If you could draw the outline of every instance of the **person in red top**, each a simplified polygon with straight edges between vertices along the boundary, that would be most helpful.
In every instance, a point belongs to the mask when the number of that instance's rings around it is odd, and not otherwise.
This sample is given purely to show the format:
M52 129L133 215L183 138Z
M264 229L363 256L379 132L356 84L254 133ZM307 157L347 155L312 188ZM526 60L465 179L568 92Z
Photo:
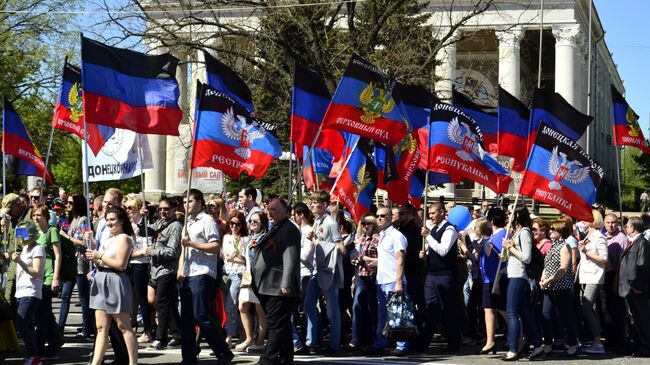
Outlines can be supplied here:
M550 226L548 222L541 218L536 218L533 220L532 231L533 235L536 246L545 257L552 246L552 242L549 238L549 234Z

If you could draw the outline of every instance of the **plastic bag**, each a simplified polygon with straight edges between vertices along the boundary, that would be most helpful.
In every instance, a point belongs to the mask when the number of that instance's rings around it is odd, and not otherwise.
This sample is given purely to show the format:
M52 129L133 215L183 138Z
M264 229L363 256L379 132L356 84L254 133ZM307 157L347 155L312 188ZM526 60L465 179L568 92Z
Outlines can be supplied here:
M411 339L416 333L414 318L414 311L412 303L406 293L398 294L391 292L389 295L387 306L387 320L382 332L383 336L388 339L400 342L405 342Z

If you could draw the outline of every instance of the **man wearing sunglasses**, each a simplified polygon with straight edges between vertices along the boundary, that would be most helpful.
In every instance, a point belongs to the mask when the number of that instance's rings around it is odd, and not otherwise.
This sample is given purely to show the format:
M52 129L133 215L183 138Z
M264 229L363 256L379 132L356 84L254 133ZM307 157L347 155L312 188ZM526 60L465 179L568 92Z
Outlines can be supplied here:
M177 308L178 296L176 274L180 250L180 244L182 232L182 223L176 219L176 202L168 198L162 198L159 202L160 219L153 224L151 228L158 234L154 245L147 247L146 254L152 257L151 281L156 283L155 291L156 299L156 314L158 321L158 326L155 335L155 339L150 348L160 350L166 347L180 344L180 318ZM176 337L168 342L168 330Z
M387 320L388 313L387 306L390 293L392 292L398 295L403 294L406 284L406 279L404 274L405 260L405 256L408 244L405 236L392 226L392 213L390 208L382 207L377 210L377 223L380 229L379 240L377 248L378 258L376 277L377 287L378 318L375 339L373 345L373 352L379 354L383 352L388 344L388 339L383 336L382 332ZM392 355L401 355L407 350L407 342L396 342L396 349L392 350Z

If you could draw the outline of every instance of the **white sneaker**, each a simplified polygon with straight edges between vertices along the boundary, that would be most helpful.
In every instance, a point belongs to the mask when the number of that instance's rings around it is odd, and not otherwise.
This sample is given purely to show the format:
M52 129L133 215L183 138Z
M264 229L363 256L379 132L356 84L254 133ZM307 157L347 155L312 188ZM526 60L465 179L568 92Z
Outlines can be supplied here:
M235 346L235 351L240 352L246 352L249 346L250 347L252 344L252 342L243 342Z
M590 348L584 349L584 352L591 354L604 354L605 352L604 346L601 344L597 344L599 345L588 347Z
M251 353L259 353L263 351L264 351L265 347L264 345L259 345L253 344L247 348L246 352Z

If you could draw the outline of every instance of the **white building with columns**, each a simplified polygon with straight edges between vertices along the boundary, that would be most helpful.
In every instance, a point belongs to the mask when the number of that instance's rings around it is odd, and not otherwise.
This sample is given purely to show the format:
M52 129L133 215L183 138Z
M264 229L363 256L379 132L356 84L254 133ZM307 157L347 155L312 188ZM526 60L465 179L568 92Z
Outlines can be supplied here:
M601 190L605 193L616 186L615 154L612 139L610 83L624 93L623 84L603 37L605 31L594 8L589 27L590 0L545 0L544 4L542 34L541 85L556 91L578 110L595 118L588 131L580 142L605 171L605 185ZM526 103L530 103L533 90L537 85L541 11L539 0L500 2L497 7L472 18L454 32L452 39L437 55L440 64L436 71L439 79L434 86L440 98L449 98L453 87L473 98L480 104L497 106L498 84ZM168 193L179 193L184 190L184 170L182 155L189 143L189 129L185 126L182 137L150 136L150 143L156 168L145 176L145 192L152 196ZM200 52L171 49L181 61L178 72L178 78L181 85L181 105L189 116L193 108L194 80L204 78L201 65L191 61L200 60ZM454 2L454 8L450 10L448 0L429 0L425 11L430 14L429 23L438 34L444 34L465 15L474 2L465 0ZM473 197L494 196L480 186L466 181L430 193L436 195ZM222 180L219 174L209 171L202 174L213 191L214 183ZM516 176L510 192L515 192L520 176ZM589 39L591 39L591 63L589 59ZM592 93L588 97L589 74ZM167 49L154 47L162 52Z

